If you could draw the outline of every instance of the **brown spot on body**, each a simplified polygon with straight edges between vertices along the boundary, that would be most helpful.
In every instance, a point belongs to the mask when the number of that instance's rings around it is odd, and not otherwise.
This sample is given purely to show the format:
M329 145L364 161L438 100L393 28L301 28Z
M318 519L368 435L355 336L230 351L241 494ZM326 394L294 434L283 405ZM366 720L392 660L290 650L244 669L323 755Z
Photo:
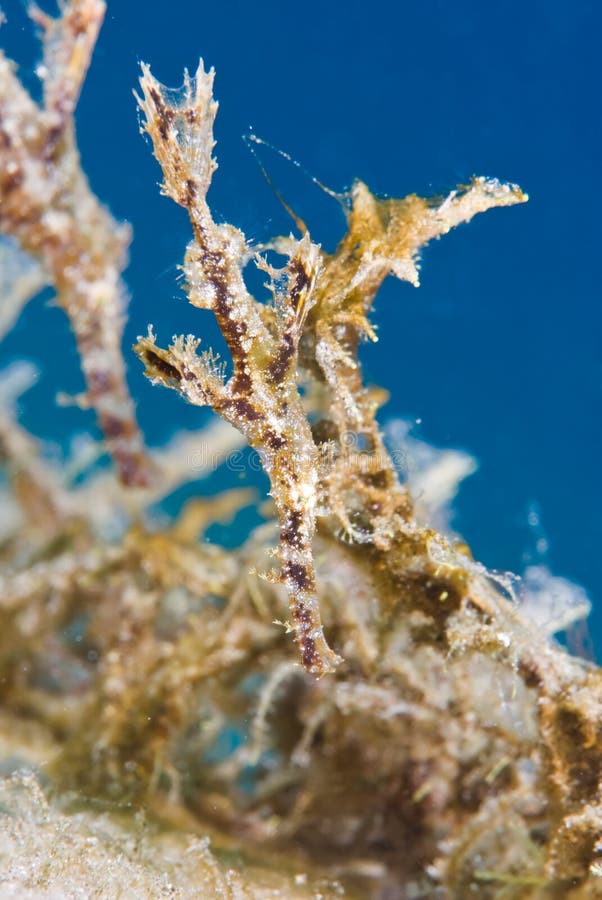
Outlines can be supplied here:
M242 368L240 368L233 374L232 385L233 391L238 394L249 393L252 387L252 381L249 373Z
M232 318L232 301L229 295L229 281L223 257L219 252L204 248L207 240L206 230L198 224L195 228L195 235L200 248L196 259L201 266L206 279L215 290L215 300L212 307L224 338L230 351L234 365L234 371L232 379L232 388L234 393L239 394L249 393L252 387L252 380L244 365L246 355L242 348L242 341L248 331L247 325L244 320Z
M173 381L177 384L181 382L181 373L177 368L162 358L162 356L145 346L138 354L148 371L149 377L156 377L157 374Z
M301 646L301 653L303 665L307 670L312 671L320 661L313 638L308 636L304 636Z
M228 303L225 311L221 312L220 326L228 343L229 347L236 357L242 357L241 341L247 332L247 327L245 322L238 320L234 320L230 318L231 309Z
M289 510L286 514L283 525L280 530L281 539L286 543L293 546L299 543L299 529L303 520L302 513L298 510Z
M312 581L307 567L301 564L292 562L287 562L284 568L285 577L293 582L296 588L301 591L311 589L312 585ZM307 613L307 609L303 611Z
M131 436L133 432L132 423L126 419L121 419L115 416L107 415L100 415L100 422L103 432L108 440L114 440L118 438Z
M197 194L197 187L195 182L191 179L186 179L186 206L192 206Z
M256 421L262 418L261 412L253 406L251 402L243 398L239 398L231 402L230 407L239 417L249 421Z
M281 450L286 444L286 439L280 435L279 435L270 429L266 431L264 438L264 442L267 447L272 450L275 451Z
M288 295L293 309L297 310L301 297L302 293L306 291L310 287L311 281L309 276L302 264L299 260L293 260L289 265L290 272L293 277L291 280L292 284L290 285Z
M159 130L162 140L166 141L168 137L168 129L174 121L174 113L172 109L167 108L159 91L152 87L149 92L157 111L159 120Z
M297 629L297 640L301 653L302 661L305 668L309 671L315 670L321 662L314 638L308 633L314 624L309 609L302 602L296 602L293 611L293 616Z
M242 338L247 334L247 326L244 321L232 318L232 305L228 289L228 278L223 258L217 251L202 249L197 258L202 267L204 275L215 291L215 302L213 308L221 330L235 362L243 356L241 345ZM203 230L199 228L197 232L197 240L202 241L204 236Z
M282 343L274 360L270 363L268 371L272 382L276 383L283 381L295 352L296 348L291 334L287 331L282 337Z

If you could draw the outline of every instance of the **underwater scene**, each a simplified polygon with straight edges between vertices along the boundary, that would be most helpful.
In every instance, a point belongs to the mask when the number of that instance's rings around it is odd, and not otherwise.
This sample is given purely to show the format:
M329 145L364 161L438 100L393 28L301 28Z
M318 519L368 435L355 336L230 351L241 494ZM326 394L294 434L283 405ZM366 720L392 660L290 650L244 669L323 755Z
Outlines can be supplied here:
M164 9L129 0L45 0L38 5L0 0L0 898L469 898L592 898L602 896L602 573L600 565L602 322L599 299L600 11L594 2L483 5L470 0L362 4L202 4L179 0Z

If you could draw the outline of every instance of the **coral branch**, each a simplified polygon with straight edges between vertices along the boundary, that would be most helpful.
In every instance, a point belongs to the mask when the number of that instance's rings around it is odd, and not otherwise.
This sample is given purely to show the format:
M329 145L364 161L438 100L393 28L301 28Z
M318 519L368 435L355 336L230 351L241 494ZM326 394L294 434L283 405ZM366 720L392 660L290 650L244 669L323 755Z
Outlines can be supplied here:
M0 235L0 342L10 330L28 301L47 285L48 279L39 263L30 256L22 251L12 239Z
M214 312L231 354L234 372L225 384L210 355L197 356L198 340L177 338L167 351L156 347L153 335L140 340L135 349L145 365L149 379L177 390L186 400L197 405L209 405L244 434L250 444L260 452L278 511L280 534L281 579L287 587L296 638L305 668L319 676L334 669L340 660L324 639L317 596L312 547L316 524L318 455L297 388L297 355L304 322L312 301L320 268L320 253L307 237L290 245L288 265L276 271L260 260L260 268L269 271L274 301L272 331L265 324L260 305L247 291L241 270L248 257L243 234L231 226L214 223L205 197L216 165L211 156L214 143L212 129L216 106L212 98L213 71L206 74L201 64L193 80L187 75L180 95L169 94L143 66L141 108L145 117L144 128L150 136L165 177L163 192L188 210L195 237L188 248L184 267L190 303Z
M377 339L368 319L376 293L385 277L390 274L418 286L418 255L423 246L479 213L497 206L507 206L526 201L528 197L516 186L478 176L469 186L457 189L444 198L425 199L413 194L401 199L381 199L372 194L364 183L356 181L348 197L347 231L333 255L323 254L324 272L317 287L315 303L308 317L301 361L327 388L327 398L323 403L333 427L328 430L328 439L336 445L335 464L328 476L324 493L331 498L331 508L349 539L387 544L391 535L391 521L396 515L406 519L411 513L411 505L398 479L382 441L375 417L379 405L378 398L364 387L357 346L362 338ZM365 449L360 453L348 454L347 447L357 450L360 445ZM346 497L342 497L338 484L345 483ZM281 247L287 239L278 238L272 244Z
M33 16L43 27L44 59L39 70L44 89L42 106L36 104L22 86L10 61L0 52L0 232L13 236L24 250L41 262L46 277L55 286L59 303L67 314L75 334L91 406L95 408L110 451L126 485L146 485L151 475L126 384L121 348L125 292L120 275L126 263L130 232L126 225L118 225L93 194L82 171L76 147L72 116L105 10L103 0L71 0L62 7L61 17L55 20L35 9Z
M87 72L106 8L105 0L72 0L64 5L60 18L54 19L35 6L31 10L31 18L40 25L44 32L43 90L44 108L49 118L53 117L57 128L67 128L75 109L83 82Z

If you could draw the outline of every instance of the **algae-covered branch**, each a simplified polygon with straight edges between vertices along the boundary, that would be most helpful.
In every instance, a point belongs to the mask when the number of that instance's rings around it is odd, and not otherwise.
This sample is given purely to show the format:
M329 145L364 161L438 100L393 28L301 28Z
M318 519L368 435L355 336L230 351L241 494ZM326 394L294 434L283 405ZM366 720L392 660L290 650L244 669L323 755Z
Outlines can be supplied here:
M382 391L364 383L359 353L362 339L375 339L372 302L387 274L417 284L420 248L480 212L527 199L517 186L475 176L443 198L379 199L359 180L343 198L348 226L332 255L312 241L310 227L253 248L236 226L216 221L207 197L215 170L213 75L201 66L178 93L164 89L144 66L141 80L143 124L164 174L163 192L187 211L193 233L183 265L189 303L216 316L230 357L222 361L189 334L161 347L152 331L135 346L149 379L218 414L208 426L144 452L123 377L121 273L129 234L93 196L77 159L73 113L105 8L101 0L66 0L55 20L35 10L43 45L43 100L38 104L24 91L12 62L0 54L0 338L43 285L53 288L77 339L87 389L115 469L98 467L99 443L90 435L62 462L19 422L18 400L36 376L24 358L0 370L0 772L0 890L11 896L306 898L571 898L599 897L602 883L602 675L597 666L568 654L548 633L587 613L587 600L556 609L552 576L531 573L531 602L519 604L512 581L477 564L457 534L436 528L460 470L426 461L418 479L401 480L377 417ZM269 479L272 504L239 487L214 495L191 486L190 455L200 444L216 465L247 443L257 450ZM234 549L205 539L206 529L253 503L264 517ZM269 300L252 296L246 275L250 264L265 274ZM417 449L400 426L396 450L410 455ZM554 627L542 628L542 610L553 609ZM165 499L188 497L170 516ZM194 471L196 482L212 468L206 462Z

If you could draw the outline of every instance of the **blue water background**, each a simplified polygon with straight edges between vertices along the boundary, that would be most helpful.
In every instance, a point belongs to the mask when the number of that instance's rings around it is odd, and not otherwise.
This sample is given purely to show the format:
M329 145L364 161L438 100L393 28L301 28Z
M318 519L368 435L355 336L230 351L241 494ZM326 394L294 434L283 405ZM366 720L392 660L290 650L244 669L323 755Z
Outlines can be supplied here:
M490 212L427 248L419 290L389 279L379 297L375 313L381 341L363 352L368 378L392 391L381 418L401 416L422 420L417 433L437 445L462 447L477 456L481 468L461 489L456 524L481 560L492 567L522 571L540 534L528 526L528 510L536 505L549 546L546 561L553 571L586 585L596 605L590 624L602 647L601 494L600 461L602 454L600 264L602 181L600 46L602 15L596 2L437 0L415 2L273 3L112 0L78 112L79 144L93 187L119 217L131 221L135 234L127 280L131 295L126 347L153 322L163 341L176 332L195 332L208 345L221 346L211 314L189 308L177 283L178 269L189 234L186 215L156 190L160 172L139 132L132 91L143 59L166 85L178 86L184 66L195 69L199 55L216 68L218 170L210 196L217 215L242 227L257 242L291 227L240 137L250 130L285 149L326 184L340 191L360 176L374 191L391 195L443 193L476 173L518 182L532 197L526 206ZM4 361L25 355L38 363L45 377L23 400L22 417L36 433L56 439L94 423L80 411L55 409L52 399L56 390L78 391L83 386L64 316L42 298L31 304L2 350ZM338 208L293 167L265 150L261 156L282 193L309 223L315 238L332 249L344 224ZM195 428L204 414L146 383L131 356L129 379L149 441L158 444L180 427ZM0 41L22 64L22 77L32 86L37 51L20 2L3 2L9 21L0 33Z

